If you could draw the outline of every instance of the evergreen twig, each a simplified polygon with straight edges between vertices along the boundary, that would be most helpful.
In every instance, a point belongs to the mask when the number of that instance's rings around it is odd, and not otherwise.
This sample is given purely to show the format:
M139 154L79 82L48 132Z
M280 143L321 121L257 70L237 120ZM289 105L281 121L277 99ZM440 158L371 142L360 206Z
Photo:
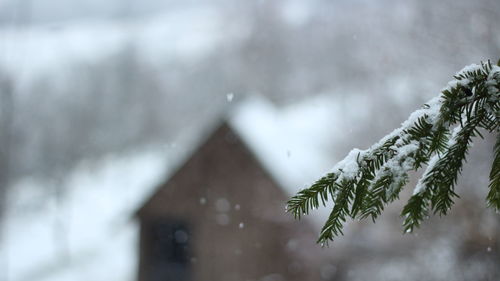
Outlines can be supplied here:
M494 159L490 176L489 192L486 198L488 206L500 212L500 140L498 135L500 115L500 62L494 66L489 61L478 65L471 65L461 70L440 94L414 113L397 129L367 150L354 150L329 173L317 181L310 187L302 190L288 201L287 211L292 213L298 219L321 206L325 206L329 200L333 201L333 207L317 241L325 246L337 236L343 234L342 229L347 217L356 218L370 218L374 221L382 212L387 204L397 199L401 191L408 181L408 172L417 170L424 165L428 166L415 188L414 193L402 210L404 232L412 232L427 217L430 211L442 215L446 215L457 195L454 189L474 137L482 137L481 129L497 135L497 142L494 149Z

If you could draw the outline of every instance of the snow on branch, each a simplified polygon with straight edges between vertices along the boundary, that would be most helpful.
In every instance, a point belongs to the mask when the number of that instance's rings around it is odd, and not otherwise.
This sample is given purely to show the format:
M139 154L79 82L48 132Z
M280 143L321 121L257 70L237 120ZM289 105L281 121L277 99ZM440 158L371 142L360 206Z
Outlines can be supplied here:
M386 205L398 198L401 191L408 181L408 173L427 165L425 172L414 190L413 195L402 210L404 232L410 232L421 224L430 211L445 215L453 203L453 198L459 196L453 191L474 136L482 137L480 129L497 134L497 144L495 148L495 157L490 176L490 192L487 197L488 206L500 211L500 145L498 140L499 120L500 65L493 65L489 62L469 65L459 71L438 96L429 101L420 109L412 113L400 127L384 137L378 142L366 150L354 149L326 175L307 188L300 191L288 201L287 210L298 218L321 205L325 206L329 200L333 201L333 208L319 236L318 243L324 245L342 233L343 225L347 217L355 218L370 218L374 221L381 213Z

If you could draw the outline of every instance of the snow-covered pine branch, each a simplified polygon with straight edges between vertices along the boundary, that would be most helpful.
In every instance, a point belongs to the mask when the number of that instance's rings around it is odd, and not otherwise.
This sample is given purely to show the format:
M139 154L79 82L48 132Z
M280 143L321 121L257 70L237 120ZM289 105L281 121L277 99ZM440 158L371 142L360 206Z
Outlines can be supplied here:
M453 203L453 198L459 196L453 191L474 136L482 137L480 129L497 134L494 157L490 178L489 192L486 199L489 207L500 212L500 140L498 135L500 115L500 60L496 66L489 62L470 65L459 71L443 90L439 96L431 100L420 109L412 113L408 119L397 129L366 150L354 149L326 175L307 188L300 191L287 202L287 210L298 218L321 205L325 206L329 200L333 200L333 208L319 236L318 243L324 245L342 233L343 225L347 218L370 218L374 221L381 213L386 205L398 198L402 189L408 181L408 172L417 170L424 165L428 165L412 196L402 211L405 232L410 232L421 224L430 211L445 215Z

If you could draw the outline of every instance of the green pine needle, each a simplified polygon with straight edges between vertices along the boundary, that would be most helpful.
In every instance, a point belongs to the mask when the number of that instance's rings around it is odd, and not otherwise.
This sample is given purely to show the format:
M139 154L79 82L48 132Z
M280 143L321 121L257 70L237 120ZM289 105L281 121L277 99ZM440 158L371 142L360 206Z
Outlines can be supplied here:
M500 140L498 135L500 115L500 63L494 66L489 61L478 65L472 65L460 71L438 97L432 100L421 109L413 113L401 127L385 137L378 143L365 151L354 150L329 173L307 188L302 190L288 201L286 209L298 219L321 206L325 206L329 201L333 201L333 208L319 235L318 243L326 245L336 237L343 234L343 226L348 217L363 219L369 217L374 221L380 216L387 204L399 198L400 193L408 181L408 173L417 170L423 165L427 167L414 192L402 211L404 232L410 232L419 227L430 211L445 216L458 196L454 190L474 137L483 137L481 130L497 135L497 140L494 150L494 159L490 176L489 192L486 198L487 205L498 212L500 211Z

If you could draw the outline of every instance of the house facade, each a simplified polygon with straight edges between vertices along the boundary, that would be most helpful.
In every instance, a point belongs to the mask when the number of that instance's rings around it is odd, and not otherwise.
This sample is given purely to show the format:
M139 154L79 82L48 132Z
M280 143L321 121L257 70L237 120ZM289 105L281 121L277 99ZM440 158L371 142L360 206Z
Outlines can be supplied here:
M285 212L285 205L288 195L259 162L255 155L229 123L223 122L171 177L158 187L156 191L137 212L140 225L139 281L173 280L178 281L282 281L323 280L320 270L328 261L328 257L322 249L314 243L317 233L308 220L295 221L291 215Z

